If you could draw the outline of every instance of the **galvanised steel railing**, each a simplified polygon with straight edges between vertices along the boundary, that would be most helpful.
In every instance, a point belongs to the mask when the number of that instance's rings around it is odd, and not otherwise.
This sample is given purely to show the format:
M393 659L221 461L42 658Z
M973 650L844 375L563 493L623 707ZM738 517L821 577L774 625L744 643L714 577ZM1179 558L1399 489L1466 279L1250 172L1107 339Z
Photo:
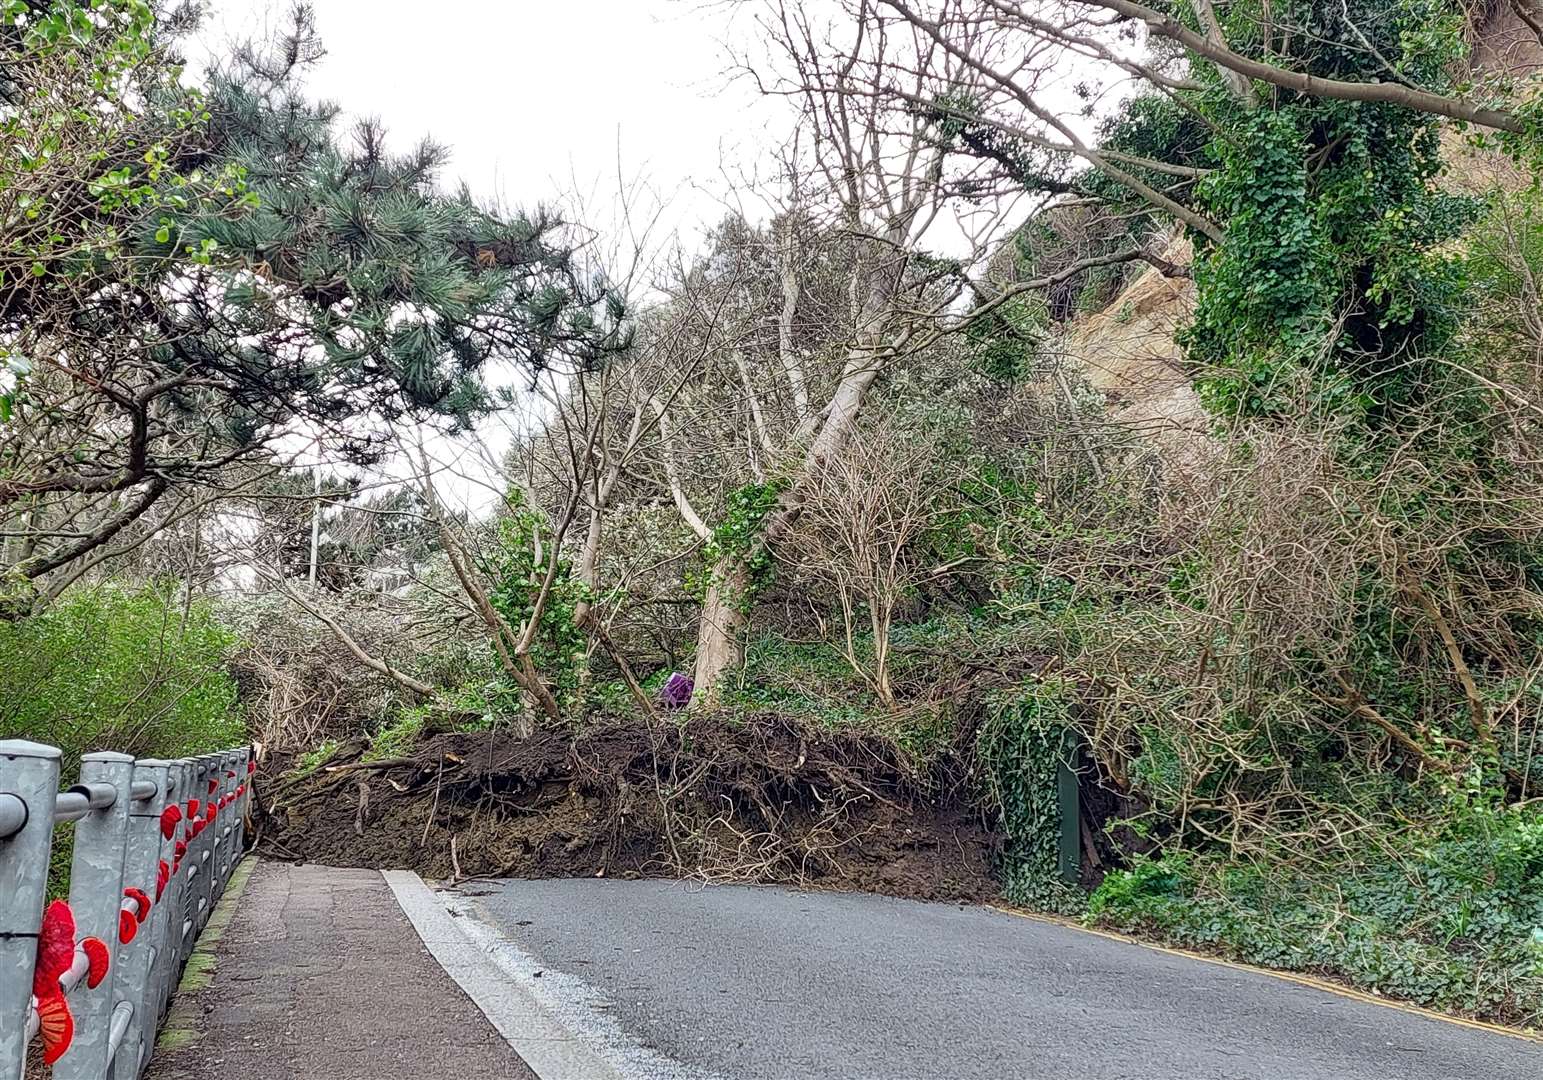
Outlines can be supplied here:
M59 749L23 740L0 740L0 1080L22 1080L29 1044L41 1031L56 1080L137 1080L149 1061L157 1032L192 948L245 849L244 823L250 797L249 772L255 767L249 747L169 761L102 752L82 756L79 782L61 793ZM53 904L44 912L55 824L75 822L68 909Z

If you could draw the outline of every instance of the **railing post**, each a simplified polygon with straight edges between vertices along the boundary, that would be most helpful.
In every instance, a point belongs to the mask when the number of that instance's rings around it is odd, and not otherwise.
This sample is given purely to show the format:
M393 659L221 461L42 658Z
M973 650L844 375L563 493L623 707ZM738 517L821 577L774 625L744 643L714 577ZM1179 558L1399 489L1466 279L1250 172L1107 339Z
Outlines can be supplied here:
M178 831L178 839L184 839L186 847L178 880L177 910L180 914L180 924L174 929L175 947L169 979L172 989L179 979L191 947L192 938L196 930L197 900L197 858L194 843L185 839L188 823L185 818ZM197 788L198 772L196 759L184 758L179 761L179 798L185 802Z
M251 776L249 772L249 764L253 760L252 749L249 745L241 748L238 754L235 769L237 776L236 784L240 793L233 803L236 841L236 857L238 862L245 852L245 828L251 796Z
M214 877L212 851L213 834L206 826L192 842L189 857L193 859L197 872L191 880L195 897L193 908L193 923L192 938L196 939L201 933L213 903L212 881ZM196 758L196 777L193 787L200 804L199 812L200 816L206 813L203 803L208 799L208 780L213 770L212 755L202 755Z
M222 850L221 892L223 893L240 855L241 841L239 810L235 795L236 788L239 782L239 768L240 754L236 751L227 751L223 756L221 779L222 799L230 799L220 814L220 839Z
M220 813L212 821L210 831L213 835L211 861L213 865L211 893L211 905L218 901L223 892L226 875L226 827L228 822L224 814ZM215 760L212 774L216 787L209 797L216 805L226 792L228 780L225 774L229 770L227 754L219 754Z
M37 944L47 886L55 800L58 790L60 750L23 740L0 740L0 799L10 807L5 813L8 829L19 819L23 824L7 838L0 838L0 1080L21 1080L26 1058L27 1028Z
M118 976L114 999L131 1005L133 1010L115 1057L115 1075L134 1080L143 1068L149 1043L154 1040L157 1015L152 1005L149 983L155 956L154 922L150 922L151 934L136 934L134 941L117 946ZM165 804L168 762L145 758L135 764L133 776L134 781L152 781L156 786L156 797L131 804L124 874L124 885L142 889L153 898L164 843L160 823L160 810ZM151 918L155 918L157 905L151 905Z
M115 951L124 885L124 868L135 767L131 755L101 751L82 756L80 784L109 783L117 793L112 805L89 813L75 824L69 899L79 938L96 937ZM69 1049L54 1067L54 1080L100 1080L108 1075L111 1065L108 1040L118 965L110 964L106 979L94 990L83 989L71 997L75 1034Z
M151 1003L157 1024L164 1013L178 975L183 933L182 892L183 874L180 867L170 877L158 906L161 910L154 932L157 954L150 976ZM165 798L161 810L179 803L185 798L188 787L184 759L168 762ZM182 825L179 821L173 831L169 849L163 848L162 858L170 867L175 864L174 847L182 832Z
M220 896L219 852L217 819L209 819L207 805L204 811L207 824L200 838L206 846L203 861L204 869L208 876L207 889L207 901L203 908L199 924L199 933L206 925ZM223 756L216 753L205 756L206 771L203 786L203 796L207 803L217 800L219 791L218 785L223 776L222 765ZM208 789L208 783L211 779L216 781L216 790L211 793Z

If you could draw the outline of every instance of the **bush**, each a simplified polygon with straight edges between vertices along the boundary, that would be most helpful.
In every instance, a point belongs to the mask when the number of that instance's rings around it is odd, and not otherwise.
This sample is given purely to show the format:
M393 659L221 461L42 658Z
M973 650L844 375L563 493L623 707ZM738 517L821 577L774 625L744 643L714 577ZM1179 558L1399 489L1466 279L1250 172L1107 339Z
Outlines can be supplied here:
M167 587L129 589L103 585L77 591L39 615L0 625L0 671L5 671L5 691L0 700L0 733L60 747L65 780L74 778L81 753L110 749L139 756L177 757L212 751L241 741L244 731L234 682L225 667L235 637L215 621L207 602L184 603Z
M1371 991L1420 1004L1534 1026L1543 1021L1543 816L1531 810L1461 812L1438 836L1424 837L1414 832L1386 838L1370 857L1365 849L1313 866L1298 858L1239 864L1179 850L1109 874L1090 900L1092 919L1124 929L1153 933L1172 943L1214 951L1267 967L1320 972Z

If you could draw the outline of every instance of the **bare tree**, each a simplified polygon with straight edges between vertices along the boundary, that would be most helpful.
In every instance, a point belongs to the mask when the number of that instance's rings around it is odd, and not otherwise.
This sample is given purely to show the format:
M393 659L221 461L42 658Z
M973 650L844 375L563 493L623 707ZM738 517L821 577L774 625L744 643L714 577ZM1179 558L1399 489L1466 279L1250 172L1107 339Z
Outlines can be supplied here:
M955 508L954 488L941 473L939 444L924 434L905 432L892 417L868 424L837 453L824 461L810 478L798 524L788 537L785 548L797 557L801 571L835 592L842 616L840 650L854 671L866 680L884 705L894 706L895 697L889 674L890 630L896 610L917 587L947 571L930 559L923 541L930 527ZM865 659L857 642L865 619L871 637L872 661Z
M842 351L839 374L818 406L810 394L808 415L777 446L788 481L747 551L723 551L711 572L697 639L695 706L714 703L723 672L738 664L751 584L748 568L758 555L787 536L800 516L811 478L845 446L877 377L952 301L947 275L917 257L920 243L945 211L958 178L947 171L944 145L931 116L909 107L896 108L878 87L899 79L912 97L929 97L945 92L968 92L978 77L927 37L897 20L880 17L867 0L835 8L835 18L824 19L815 5L781 2L767 4L759 16L773 54L765 65L746 61L744 66L766 91L794 101L809 149L800 196L813 211L816 206L852 239L852 265L849 287L851 333ZM799 296L791 288L784 293L784 312L796 312ZM989 225L975 236L977 251L989 246ZM796 358L783 356L785 370L797 370ZM797 257L790 244L782 254Z

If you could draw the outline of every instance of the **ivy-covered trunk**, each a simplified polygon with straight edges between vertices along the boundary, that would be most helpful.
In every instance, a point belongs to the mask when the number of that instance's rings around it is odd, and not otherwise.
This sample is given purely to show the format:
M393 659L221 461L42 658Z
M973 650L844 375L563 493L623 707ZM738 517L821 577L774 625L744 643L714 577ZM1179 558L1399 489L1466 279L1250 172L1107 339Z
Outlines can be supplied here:
M744 561L737 553L725 553L714 567L704 600L698 634L694 679L696 690L691 702L691 708L710 707L720 702L724 673L743 663L743 633L747 622L750 580Z

